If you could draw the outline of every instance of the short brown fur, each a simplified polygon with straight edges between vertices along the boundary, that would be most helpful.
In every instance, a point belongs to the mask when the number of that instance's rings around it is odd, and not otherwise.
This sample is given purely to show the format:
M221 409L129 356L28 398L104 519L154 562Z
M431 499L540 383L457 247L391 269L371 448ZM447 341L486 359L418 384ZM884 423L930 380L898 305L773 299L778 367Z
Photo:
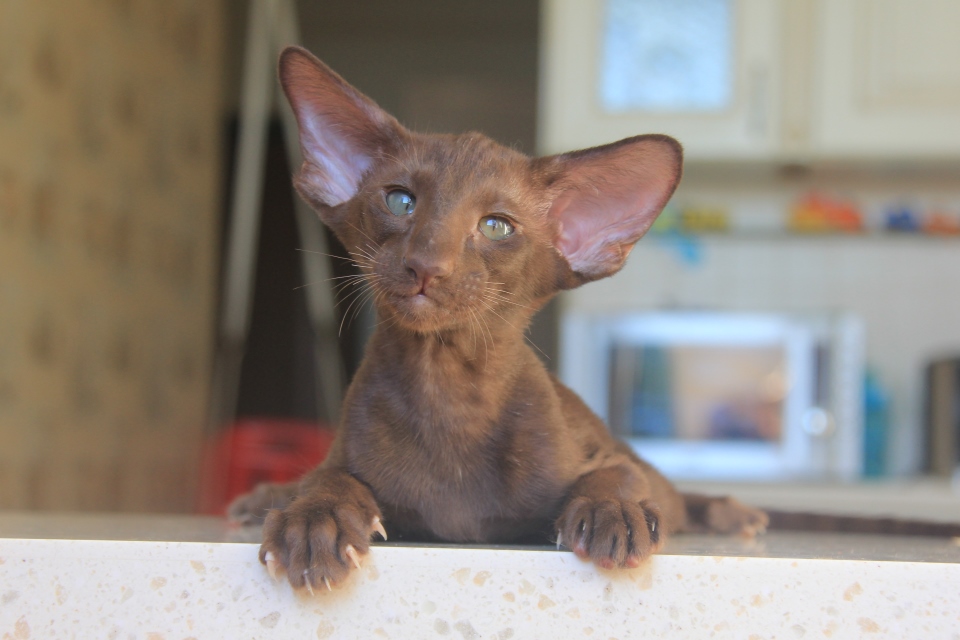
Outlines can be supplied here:
M262 488L232 505L235 519L254 519L278 500L290 503L267 513L260 558L283 566L293 587L342 582L350 570L352 550L365 555L371 534L379 520L398 539L467 542L556 541L604 567L632 567L658 548L668 532L689 530L758 531L766 525L765 515L731 500L682 495L660 474L614 438L582 401L546 370L523 336L532 317L555 293L616 272L671 195L680 177L681 148L666 136L640 136L592 149L535 160L478 135L413 135L303 49L290 48L281 57L281 79L300 122L305 163L295 182L299 191L337 235L360 266L380 319L345 399L338 436L328 459L296 486ZM494 242L479 231L478 221L491 214L510 221L514 234ZM385 205L385 194L397 188L416 196L414 214L398 217Z

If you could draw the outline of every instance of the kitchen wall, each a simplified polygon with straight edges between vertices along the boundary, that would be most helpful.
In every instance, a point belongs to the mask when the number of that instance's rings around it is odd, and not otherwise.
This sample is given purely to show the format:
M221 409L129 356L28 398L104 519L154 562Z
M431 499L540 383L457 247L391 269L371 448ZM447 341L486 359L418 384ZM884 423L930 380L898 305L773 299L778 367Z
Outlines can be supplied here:
M0 508L186 511L193 507L210 360L219 187L222 6L217 1L163 0L88 0L52 3L10 0L0 3L0 443Z
M710 207L727 211L732 229L725 234L703 235L682 241L650 235L640 242L620 274L566 294L563 308L600 313L671 309L806 312L852 312L864 320L867 360L891 395L890 472L901 475L920 469L923 452L923 368L930 357L960 353L960 237L881 232L886 209L904 204L919 210L938 208L960 220L960 182L953 171L931 168L898 169L894 173L875 167L855 170L833 168L798 178L770 173L715 176L690 175L672 202L677 207ZM791 205L810 190L846 199L859 205L869 232L852 236L788 234L784 229Z

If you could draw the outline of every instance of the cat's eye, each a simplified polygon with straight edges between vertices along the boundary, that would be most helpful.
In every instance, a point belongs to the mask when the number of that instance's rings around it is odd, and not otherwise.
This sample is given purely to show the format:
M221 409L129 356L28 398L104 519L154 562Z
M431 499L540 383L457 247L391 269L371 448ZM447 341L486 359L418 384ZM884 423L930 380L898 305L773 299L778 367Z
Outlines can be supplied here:
M501 240L511 236L514 232L514 228L512 224L504 218L496 216L487 216L480 220L479 228L486 237L492 240Z
M398 189L394 189L386 194L385 199L387 206L392 213L397 216L404 216L412 214L414 210L416 202L416 198L410 193L404 190Z

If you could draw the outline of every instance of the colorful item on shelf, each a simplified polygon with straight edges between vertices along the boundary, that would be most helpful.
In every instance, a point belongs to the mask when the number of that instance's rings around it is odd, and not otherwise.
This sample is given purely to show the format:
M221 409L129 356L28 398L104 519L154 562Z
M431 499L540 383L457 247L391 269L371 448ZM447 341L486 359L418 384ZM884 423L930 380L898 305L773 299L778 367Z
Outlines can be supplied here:
M730 230L729 216L726 210L718 207L687 207L680 213L680 228L687 233L724 233Z
M657 218L651 228L649 233L658 235L675 233L680 231L680 214L678 209L672 204L668 204Z
M862 214L856 205L848 201L834 199L818 194L808 194L799 200L791 209L787 224L788 230L798 233L858 233L864 230Z
M913 209L907 206L898 206L887 209L885 229L890 232L907 233L918 233L921 229L921 223L919 214Z
M890 431L890 400L888 391L881 383L874 369L868 368L864 378L864 423L863 476L867 478L875 478L884 476L887 472Z
M701 242L687 233L681 226L681 215L679 209L669 204L657 219L650 231L660 243L673 250L681 263L690 266L694 266L700 263L702 259Z
M953 215L940 211L933 211L925 217L922 227L922 233L930 235L960 235L960 216Z

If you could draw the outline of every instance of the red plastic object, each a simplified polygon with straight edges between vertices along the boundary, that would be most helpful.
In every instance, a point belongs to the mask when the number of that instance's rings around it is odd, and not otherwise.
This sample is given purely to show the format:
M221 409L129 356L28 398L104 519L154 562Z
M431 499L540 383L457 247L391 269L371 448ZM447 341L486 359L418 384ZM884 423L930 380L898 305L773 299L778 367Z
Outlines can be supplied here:
M297 479L325 459L334 439L334 431L326 425L299 420L265 418L241 419L212 437L205 447L201 477L199 513L222 515L233 498L249 491L262 482L289 482Z

